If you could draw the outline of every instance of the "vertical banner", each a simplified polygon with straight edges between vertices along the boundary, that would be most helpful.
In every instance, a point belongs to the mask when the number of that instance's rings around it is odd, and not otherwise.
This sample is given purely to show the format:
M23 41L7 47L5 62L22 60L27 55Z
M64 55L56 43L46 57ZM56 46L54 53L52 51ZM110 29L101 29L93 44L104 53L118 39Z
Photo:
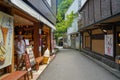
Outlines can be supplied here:
M13 48L12 50L13 42L13 17L9 15L2 12L0 12L0 69L10 65L12 64L12 53L13 51L12 52Z
M105 35L105 54L109 56L112 56L113 58L113 35L111 34L109 35Z

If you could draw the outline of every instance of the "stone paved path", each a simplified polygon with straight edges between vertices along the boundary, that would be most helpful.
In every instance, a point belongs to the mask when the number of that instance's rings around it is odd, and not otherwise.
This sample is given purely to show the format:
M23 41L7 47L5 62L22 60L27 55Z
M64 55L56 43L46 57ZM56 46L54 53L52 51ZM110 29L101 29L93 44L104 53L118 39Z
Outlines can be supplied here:
M82 53L80 52L75 50L69 49L61 49L58 53L55 58L49 65L46 69L40 76L38 80L120 80L118 79L113 75L109 72L92 61L83 55L79 53Z

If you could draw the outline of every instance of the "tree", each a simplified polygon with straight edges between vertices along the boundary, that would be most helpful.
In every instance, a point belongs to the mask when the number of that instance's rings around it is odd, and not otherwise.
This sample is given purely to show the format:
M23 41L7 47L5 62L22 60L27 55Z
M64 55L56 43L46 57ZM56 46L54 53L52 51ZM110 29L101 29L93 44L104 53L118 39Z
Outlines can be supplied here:
M65 19L64 18L65 13L68 9L71 4L72 4L73 0L63 0L58 7L58 11L57 9L58 12L57 17L57 21L60 22L60 21Z
M57 38L61 36L66 32L68 27L70 27L72 22L73 22L74 17L74 13L72 11L68 16L67 14L67 18L65 21L65 17L63 16L65 16L65 12L66 12L73 1L74 0L63 0L59 6L58 7L57 19L56 28L57 30L55 32L55 38Z

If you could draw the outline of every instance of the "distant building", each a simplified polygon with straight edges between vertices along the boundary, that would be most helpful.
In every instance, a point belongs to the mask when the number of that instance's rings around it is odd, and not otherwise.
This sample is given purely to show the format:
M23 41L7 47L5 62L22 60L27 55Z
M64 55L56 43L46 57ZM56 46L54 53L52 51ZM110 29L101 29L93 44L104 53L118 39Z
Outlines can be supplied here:
M74 19L71 25L67 30L66 38L63 44L64 45L74 49L79 49L80 47L80 39L79 35L80 35L78 31L78 23L79 17L78 17L74 18ZM81 4L80 0L74 0L70 7L68 9L66 13L65 14L65 19L66 17L66 16L70 14L72 12L78 16L78 10L81 5L79 4ZM67 42L66 40L67 38ZM65 41L66 41L66 42L65 43Z

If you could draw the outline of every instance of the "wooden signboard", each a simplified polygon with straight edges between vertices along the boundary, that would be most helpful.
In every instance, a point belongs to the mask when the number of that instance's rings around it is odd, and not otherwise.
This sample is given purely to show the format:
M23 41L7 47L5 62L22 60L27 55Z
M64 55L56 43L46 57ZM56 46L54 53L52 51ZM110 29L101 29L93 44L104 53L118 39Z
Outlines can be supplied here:
M29 55L31 66L34 66L36 63L34 55L32 48L32 46L27 46L26 50L28 55Z
M26 67L26 68L29 72L31 70L31 66L29 56L28 54L24 54L24 60Z
M33 73L32 72L31 65L30 61L29 54L24 54L24 60L26 68L27 71L30 72L31 76L32 79L33 77Z

